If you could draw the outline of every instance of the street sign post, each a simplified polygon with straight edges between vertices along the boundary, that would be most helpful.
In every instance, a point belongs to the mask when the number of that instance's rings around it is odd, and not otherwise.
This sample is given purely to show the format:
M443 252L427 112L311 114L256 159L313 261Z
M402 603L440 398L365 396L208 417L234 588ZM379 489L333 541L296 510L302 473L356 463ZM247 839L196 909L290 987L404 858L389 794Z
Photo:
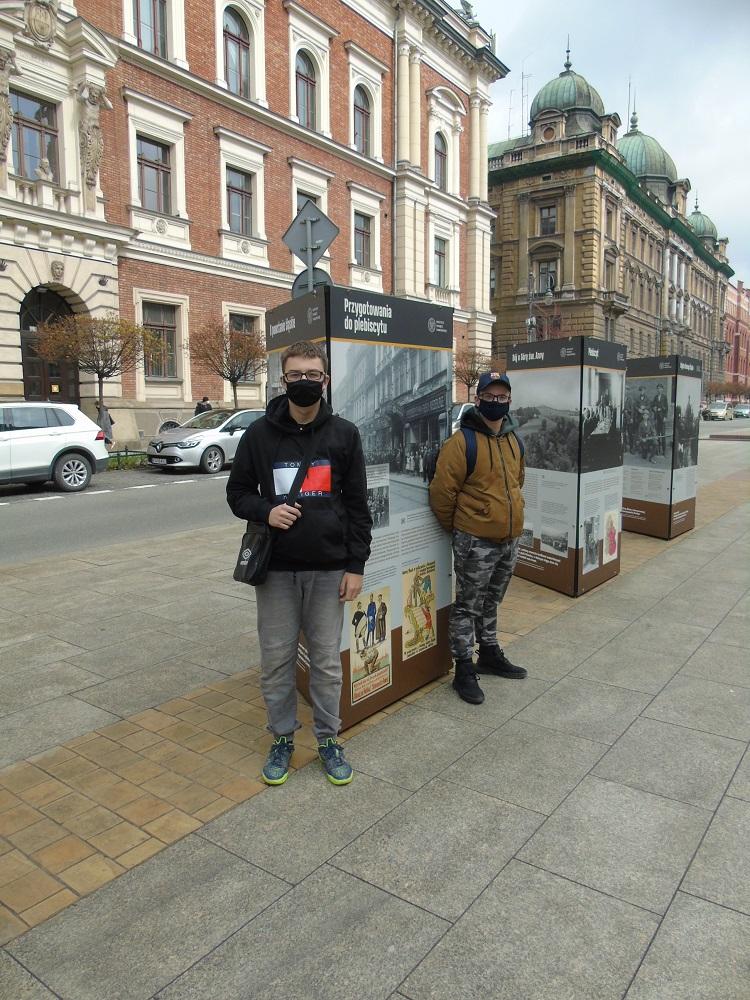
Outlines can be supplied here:
M307 272L307 291L312 292L315 286L314 267L340 232L338 228L327 215L309 198L304 204L282 238L285 244L291 252L306 264Z

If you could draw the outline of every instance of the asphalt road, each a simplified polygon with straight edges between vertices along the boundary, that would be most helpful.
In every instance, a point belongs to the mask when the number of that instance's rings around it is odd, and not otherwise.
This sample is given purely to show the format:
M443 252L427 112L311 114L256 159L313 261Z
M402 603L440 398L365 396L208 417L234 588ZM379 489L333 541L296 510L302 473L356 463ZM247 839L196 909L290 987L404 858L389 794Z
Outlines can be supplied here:
M158 469L111 471L95 476L89 488L78 494L61 494L49 484L36 489L23 486L0 488L0 566L47 556L63 555L98 546L167 535L172 533L222 524L237 524L239 537L241 525L233 516L226 503L225 492L228 470L218 476L209 476L201 473L176 475Z
M208 476L199 472L178 474L148 469L112 471L95 476L89 489L79 494L61 494L50 484L36 488L0 486L0 566L48 556L64 555L98 546L156 537L218 525L240 525L226 505L225 492L228 469L218 476ZM732 437L750 435L750 420L723 423L702 421L700 430L699 483L707 483L727 475L727 469L750 467L750 441L709 441L710 434L727 434ZM394 476L391 485L392 512L410 508L415 498L425 488L418 477Z

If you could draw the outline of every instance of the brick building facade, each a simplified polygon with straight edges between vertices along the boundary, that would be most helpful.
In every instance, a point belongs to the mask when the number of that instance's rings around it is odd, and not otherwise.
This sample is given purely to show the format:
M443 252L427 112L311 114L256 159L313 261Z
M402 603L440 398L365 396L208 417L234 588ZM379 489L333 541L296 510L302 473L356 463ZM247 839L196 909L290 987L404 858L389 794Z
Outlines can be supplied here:
M303 199L311 196L341 230L321 264L337 283L453 305L456 340L487 348L492 334L488 283L491 212L487 203L485 159L490 84L508 72L493 52L493 41L468 12L458 13L441 0L303 0L18 0L0 13L0 398L72 398L88 406L94 391L87 377L42 364L34 353L34 327L46 317L69 310L97 315L113 310L152 327L163 340L161 356L105 388L120 440L136 440L152 432L164 417L191 412L194 398L229 401L232 393L190 360L189 332L215 317L263 329L265 311L288 298L299 265L280 240ZM263 404L264 386L239 387L242 404Z
M727 290L726 305L726 316L724 330L727 347L724 376L727 382L735 383L737 396L743 398L750 395L750 289L746 288L742 281L737 281L736 285L730 283Z

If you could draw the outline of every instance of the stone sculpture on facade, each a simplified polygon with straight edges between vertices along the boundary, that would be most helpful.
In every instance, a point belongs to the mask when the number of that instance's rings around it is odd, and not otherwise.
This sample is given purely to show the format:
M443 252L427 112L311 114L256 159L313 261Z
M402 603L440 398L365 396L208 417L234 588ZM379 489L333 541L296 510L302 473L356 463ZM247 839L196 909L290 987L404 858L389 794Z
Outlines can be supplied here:
M86 208L92 211L95 207L95 191L104 149L104 140L99 118L101 108L111 109L112 105L106 96L104 87L87 81L82 81L76 88L76 95L80 105L79 132L79 145L81 161L81 167L85 185L85 198Z
M9 93L9 81L11 75L18 75L14 51L0 46L0 173L3 182L2 186L5 187L6 163L13 122L13 113Z

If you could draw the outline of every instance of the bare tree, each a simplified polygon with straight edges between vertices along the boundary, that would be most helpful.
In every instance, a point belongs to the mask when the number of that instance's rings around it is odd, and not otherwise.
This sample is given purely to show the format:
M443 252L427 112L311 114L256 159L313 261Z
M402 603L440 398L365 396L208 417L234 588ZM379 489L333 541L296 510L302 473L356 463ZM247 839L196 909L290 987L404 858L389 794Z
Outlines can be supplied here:
M459 349L454 353L453 372L456 380L466 386L467 399L471 399L471 390L477 383L481 374L487 371L505 371L505 364L475 347L466 346Z
M154 334L142 326L121 317L114 311L100 317L94 317L84 314L75 314L54 319L40 326L37 332L39 339L37 350L40 356L48 361L74 363L81 372L96 376L98 383L98 407L103 407L104 380L133 371L144 363L144 358L155 350L158 341Z
M256 326L248 331L243 331L220 319L214 319L208 321L190 335L189 346L191 359L218 377L230 383L233 392L234 408L238 409L237 387L240 382L255 380L267 369L267 356L264 338Z

